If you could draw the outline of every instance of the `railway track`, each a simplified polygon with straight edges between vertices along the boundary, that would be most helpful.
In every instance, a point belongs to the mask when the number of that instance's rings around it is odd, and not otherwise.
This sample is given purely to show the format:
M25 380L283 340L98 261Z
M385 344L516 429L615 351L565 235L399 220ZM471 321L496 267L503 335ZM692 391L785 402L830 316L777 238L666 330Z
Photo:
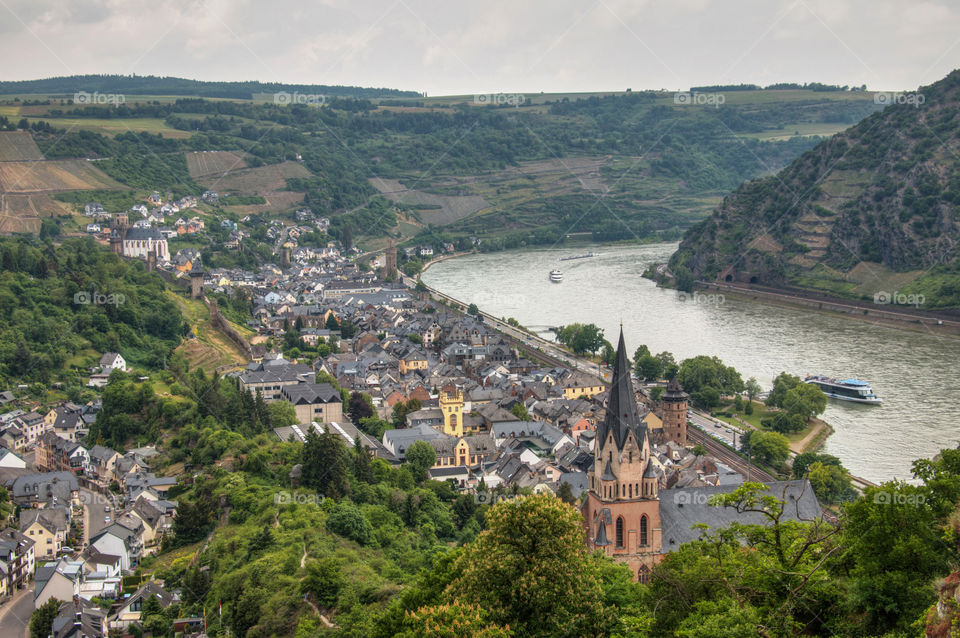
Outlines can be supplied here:
M687 433L689 440L695 444L700 444L704 446L709 454L746 477L748 473L748 462L699 428L688 426ZM754 465L749 464L749 474L752 481L769 482L780 480Z

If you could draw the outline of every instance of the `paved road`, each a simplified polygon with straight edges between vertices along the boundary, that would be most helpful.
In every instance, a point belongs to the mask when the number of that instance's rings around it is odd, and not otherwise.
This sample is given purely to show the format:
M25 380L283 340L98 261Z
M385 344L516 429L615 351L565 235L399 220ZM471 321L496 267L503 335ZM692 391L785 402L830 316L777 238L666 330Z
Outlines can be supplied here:
M34 610L33 601L33 586L19 592L15 596L0 607L0 638L21 638L29 636L29 621Z
M741 430L727 424L695 410L688 411L688 420L703 430L710 436L722 441L732 447L739 448Z
M90 536L94 535L106 526L105 517L110 516L112 520L115 515L113 508L105 496L85 488L80 488L80 498L84 505L84 532L83 543L84 547L88 544ZM110 505L111 511L107 512L105 508Z

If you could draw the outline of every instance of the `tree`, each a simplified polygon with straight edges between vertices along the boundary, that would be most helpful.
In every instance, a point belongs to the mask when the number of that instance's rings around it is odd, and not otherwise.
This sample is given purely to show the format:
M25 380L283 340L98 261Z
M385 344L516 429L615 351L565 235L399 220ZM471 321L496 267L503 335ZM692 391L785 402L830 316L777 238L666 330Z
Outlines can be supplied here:
M647 381L654 381L660 377L663 371L663 366L660 360L652 355L647 354L639 356L635 361L635 372L638 378Z
M826 464L821 461L816 461L809 466L808 478L820 503L833 504L851 500L857 496L853 486L848 471L840 465L834 464Z
M605 340L601 350L600 359L602 363L611 366L615 363L616 352L612 345L609 341Z
M332 312L328 314L325 324L326 329L332 331L336 331L340 329L340 324L335 316Z
M352 421L357 423L362 419L375 416L375 412L368 395L355 391L350 394L348 405L348 413Z
M354 541L361 545L367 545L373 540L373 530L371 525L362 515L358 507L350 501L344 501L336 505L331 512L325 524L327 531L334 533Z
M602 330L594 324L583 324L575 323L560 328L557 335L557 340L561 343L569 347L577 354L583 354L587 353L594 354L603 347L605 341Z
M751 430L742 435L742 451L750 451L754 459L762 463L773 466L780 466L789 456L789 440L781 433L758 430Z
M358 482L370 484L375 483L375 479L370 456L361 443L360 437L356 437L354 442L353 455L353 470L354 476Z
M744 385L748 400L752 402L757 397L762 393L762 389L755 377L750 377Z
M267 411L269 415L269 427L272 429L297 424L299 420L296 414L296 410L292 404L286 401L275 401L267 405Z
M813 417L824 412L827 406L827 398L824 392L818 387L812 384L800 383L793 388L787 391L783 398L781 407L790 414L798 416L805 421L809 421Z
M523 421L530 421L531 417L525 405L521 403L516 403L510 408L510 412L520 420Z
M765 402L767 406L783 408L783 402L788 391L793 389L803 382L798 377L785 372L781 372L774 380L773 387Z
M558 497L564 502L570 505L576 505L577 501L576 497L573 494L570 484L566 481L562 481L558 491Z
M637 347L634 353L633 360L636 361L645 356L650 356L651 354L648 346L642 344Z
M707 449L701 444L697 444L691 450L694 455L698 457L707 455L708 453Z
M481 607L455 601L449 604L421 608L405 617L403 623L404 629L395 635L399 638L453 638L461 636L468 636L478 638L509 638L514 635L509 628L496 626L489 621L489 613Z
M433 446L429 443L425 441L416 441L407 448L405 455L406 464L409 466L414 477L418 482L423 481L426 477L427 471L436 464L436 452Z
M342 439L331 431L327 426L322 435L318 435L314 429L310 428L307 434L301 457L303 485L316 490L326 497L337 499L350 494L348 453Z
M734 368L725 366L719 358L715 356L700 355L686 360L681 363L677 378L686 391L693 395L708 388L712 388L716 390L722 395L730 396L743 391L744 385L741 376Z
M583 540L582 517L578 511L551 494L536 494L498 503L487 512L485 519L487 529L457 557L454 572L457 576L444 591L445 603L457 601L487 610L490 621L500 626L508 626L522 636L570 636L601 635L609 632L614 622L613 615L603 607L599 563L587 551Z
M479 310L478 306L474 303L470 303L467 309L467 314L475 316L479 314Z
M58 613L63 601L51 598L38 608L32 613L29 626L31 634L31 638L46 638L52 634L52 624Z
M340 562L332 557L326 557L318 560L310 560L306 565L306 575L301 582L301 592L309 594L313 594L321 605L326 608L331 608L336 604L341 590L348 582L343 575Z
M679 371L679 366L676 362L673 354L667 351L656 354L656 358L660 361L662 373L661 373L662 377L668 381L673 380L677 375Z

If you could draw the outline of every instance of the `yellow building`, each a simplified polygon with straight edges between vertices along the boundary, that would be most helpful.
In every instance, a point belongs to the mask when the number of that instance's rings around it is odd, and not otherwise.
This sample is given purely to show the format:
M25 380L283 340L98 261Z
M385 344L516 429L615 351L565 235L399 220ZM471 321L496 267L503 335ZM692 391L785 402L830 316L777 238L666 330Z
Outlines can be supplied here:
M451 436L460 437L464 436L463 425L463 412L464 402L462 390L452 384L448 384L441 389L439 396L439 403L443 417L443 432Z
M496 446L493 438L488 435L478 435L462 437L457 440L449 439L439 439L430 441L436 452L438 458L433 468L462 467L467 467L479 464L496 451Z
M418 370L426 370L428 367L428 362L427 358L424 354L414 351L412 351L400 359L399 364L399 372L402 374L406 374L411 371Z
M563 380L562 385L565 398L570 399L575 399L581 396L591 398L595 395L605 390L603 383L598 379L586 374L574 372L567 379Z

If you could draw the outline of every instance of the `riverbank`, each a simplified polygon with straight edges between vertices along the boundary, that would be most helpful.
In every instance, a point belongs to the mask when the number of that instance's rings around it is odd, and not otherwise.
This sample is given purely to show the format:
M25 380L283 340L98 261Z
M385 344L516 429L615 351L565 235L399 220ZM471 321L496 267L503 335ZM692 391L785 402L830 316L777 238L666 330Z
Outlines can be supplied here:
M872 304L823 295L815 292L792 290L779 291L754 285L699 281L699 290L720 294L742 300L807 310L867 323L884 325L952 337L960 337L960 321L948 313L913 310L907 307Z

